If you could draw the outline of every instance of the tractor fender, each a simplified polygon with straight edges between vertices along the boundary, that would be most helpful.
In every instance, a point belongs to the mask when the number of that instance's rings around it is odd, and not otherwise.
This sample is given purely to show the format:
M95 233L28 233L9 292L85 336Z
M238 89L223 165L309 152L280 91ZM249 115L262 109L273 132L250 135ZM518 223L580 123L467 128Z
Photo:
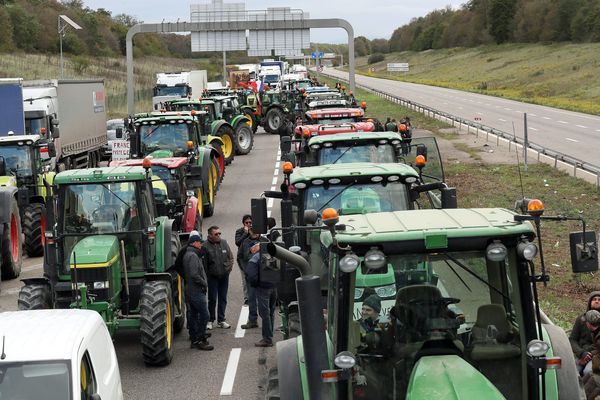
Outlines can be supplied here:
M216 134L223 126L227 126L231 128L233 131L233 127L228 123L224 120L213 121L212 132L212 133Z
M34 278L29 278L21 279L21 283L22 282L26 285L34 284L47 285L51 288L51 284L50 280L44 277L38 277Z
M145 281L164 281L170 284L171 286L173 283L173 278L171 274L166 272L162 272L160 273L146 273L144 276Z
M241 106L241 111L245 113L254 114L255 112L255 111L252 107L248 106L243 106L242 108Z
M246 116L242 115L237 115L232 119L231 124L236 130L238 126L239 125L243 123L246 123L250 121Z
M183 218L182 229L183 232L189 232L195 229L196 218L198 207L198 198L194 196L189 196L186 202Z
M216 142L222 146L224 145L224 143L222 139L218 136L212 135L208 135L207 140L208 144L210 145L211 143L216 141ZM216 153L216 151L213 147L213 151L215 151Z
M164 227L162 232L163 236L163 260L164 260L162 272L167 271L175 263L175 259L171 256L171 240L173 232L174 220L172 219L165 219Z
M204 148L202 153L199 158L199 161L201 161L202 170L202 174L203 192L206 193L210 190L209 185L209 174L211 166L211 161L213 157L213 152L219 154L213 147L208 146Z
M0 187L0 203L2 206L0 209L0 225L3 233L4 224L8 224L10 220L11 207L10 205L12 201L16 201L15 197L18 190L16 187L9 186L5 187Z
M562 363L561 368L554 370L556 373L556 382L558 390L558 399L577 399L582 400L586 398L581 379L576 368L576 364L569 340L563 329L555 325L547 324L543 324L543 328L550 339L551 349L553 356L560 356ZM546 371L546 380L550 372Z
M277 367L280 395L282 399L299 400L303 399L303 390L300 370L301 366L298 351L298 341L299 337L277 342L276 346L277 356Z

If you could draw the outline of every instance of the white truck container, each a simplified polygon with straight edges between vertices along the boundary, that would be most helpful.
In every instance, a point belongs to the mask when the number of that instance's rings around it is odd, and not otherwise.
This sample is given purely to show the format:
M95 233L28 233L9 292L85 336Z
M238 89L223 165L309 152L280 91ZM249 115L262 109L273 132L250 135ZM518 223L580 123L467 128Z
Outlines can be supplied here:
M103 145L107 145L106 126L105 89L103 80L36 80L38 81L23 81L23 93L26 129L28 134L37 134L44 138L49 138L48 131L54 139L54 146L56 150L56 157L53 164L60 170L69 169L94 167L98 165Z
M101 400L123 400L123 395L118 362L112 341L104 322L96 311L70 309L72 310L43 310L17 311L0 313L0 398L7 399L78 400L82 399Z
M156 78L156 84L153 90L153 109L156 111L162 108L162 104L167 101L174 100L191 96L199 97L207 86L207 70L193 70L189 71L166 73L157 73Z

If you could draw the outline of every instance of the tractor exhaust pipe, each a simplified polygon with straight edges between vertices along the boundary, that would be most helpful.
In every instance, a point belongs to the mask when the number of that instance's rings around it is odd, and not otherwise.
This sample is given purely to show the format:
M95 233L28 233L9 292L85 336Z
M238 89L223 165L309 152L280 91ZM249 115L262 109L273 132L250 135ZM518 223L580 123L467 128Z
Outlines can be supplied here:
M306 259L301 256L294 253L282 247L271 242L267 244L267 251L271 256L276 258L289 264L299 270L302 276L308 275L311 271L310 265Z
M298 299L301 329L302 334L301 338L304 350L304 355L307 374L309 397L311 399L326 399L330 398L329 392L332 385L323 383L321 375L322 371L329 368L325 329L325 324L321 301L321 296L320 277L313 275L296 279L296 288Z

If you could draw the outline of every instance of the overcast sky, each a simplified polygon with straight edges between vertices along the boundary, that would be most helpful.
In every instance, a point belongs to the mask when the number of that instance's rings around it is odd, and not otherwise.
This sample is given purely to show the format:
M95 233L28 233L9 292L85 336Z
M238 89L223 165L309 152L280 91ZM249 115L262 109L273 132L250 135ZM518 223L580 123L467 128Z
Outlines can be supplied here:
M381 38L389 39L394 29L407 23L413 18L424 16L435 9L440 9L450 5L455 9L468 0L307 0L294 2L290 0L245 0L246 10L263 10L269 7L284 7L299 8L309 13L310 18L341 18L347 20L354 28L355 36L364 36L370 39ZM201 1L192 1L172 0L167 2L163 0L84 0L84 4L92 9L103 8L111 11L113 15L124 13L133 16L146 23L167 22L190 21L190 4L208 4L209 0ZM347 43L347 34L341 29L316 29L311 31L311 41L325 43ZM245 1L231 0L224 3L240 3Z

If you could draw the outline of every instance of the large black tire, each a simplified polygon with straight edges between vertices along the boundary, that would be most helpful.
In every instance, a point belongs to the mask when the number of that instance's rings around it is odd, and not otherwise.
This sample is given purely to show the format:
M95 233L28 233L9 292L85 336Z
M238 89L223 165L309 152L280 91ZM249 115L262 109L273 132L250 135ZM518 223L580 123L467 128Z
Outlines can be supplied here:
M253 147L254 135L251 128L246 122L238 124L236 131L236 155L246 155L251 151Z
M35 284L30 283L21 288L18 295L18 310L26 310L49 309L53 308L52 303L52 297L49 286L44 284L34 283Z
M266 121L265 126L269 128L269 132L274 134L279 132L280 128L283 126L285 119L284 115L281 109L275 107L275 108L270 109L266 115Z
M257 118L252 111L253 110L245 109L244 108L243 112L246 117L250 120L249 126L251 127L253 133L256 133L257 129L258 129L259 123Z
M218 131L216 136L218 136L222 139L224 143L222 146L223 154L225 158L225 165L230 165L233 161L235 156L236 142L235 132L233 130L230 126L222 126Z
M1 276L2 280L7 280L17 278L20 274L22 265L21 232L21 224L18 206L16 200L12 197L10 205L2 205L10 207L11 212L8 220L5 224L2 236L0 239L1 267Z
M173 341L173 308L171 290L170 285L164 281L148 281L143 284L140 300L140 328L143 360L148 365L156 366L167 365L171 362L173 355L172 347Z
M186 305L185 300L185 288L183 279L177 274L172 292L174 296L173 302L175 306L174 308L173 331L177 333L181 332L185 324ZM179 238L176 234L173 234L171 238L171 263L174 263L178 253L179 253L181 246ZM198 221L198 214L196 218Z
M266 400L280 400L279 382L278 375L277 367L274 367L269 370L267 381Z
M44 247L45 214L46 210L44 204L39 203L35 203L28 206L23 214L22 227L25 242L24 243L25 251L29 257L39 257L43 255Z

